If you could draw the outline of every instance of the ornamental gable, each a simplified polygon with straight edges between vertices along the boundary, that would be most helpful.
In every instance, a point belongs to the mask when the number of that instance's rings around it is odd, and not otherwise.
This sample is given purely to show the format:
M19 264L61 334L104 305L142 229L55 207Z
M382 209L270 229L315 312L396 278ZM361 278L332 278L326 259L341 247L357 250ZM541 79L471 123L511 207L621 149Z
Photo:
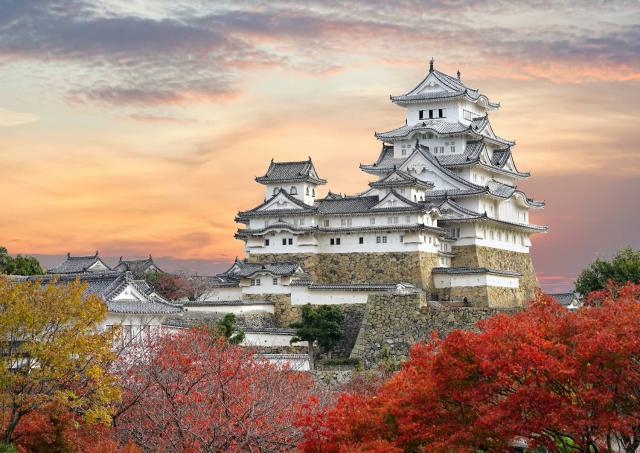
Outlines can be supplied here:
M292 198L287 196L282 190L277 195L257 209L257 211L264 211L266 212L284 210L302 210L305 208L302 207L300 202L296 203Z
M382 200L371 208L371 210L396 208L415 208L418 206L416 204L399 195L393 191L386 195Z
M425 182L432 183L435 190L442 190L467 188L468 186L453 176L448 174L442 167L435 163L421 151L416 151L406 159L400 167L401 170L418 179Z

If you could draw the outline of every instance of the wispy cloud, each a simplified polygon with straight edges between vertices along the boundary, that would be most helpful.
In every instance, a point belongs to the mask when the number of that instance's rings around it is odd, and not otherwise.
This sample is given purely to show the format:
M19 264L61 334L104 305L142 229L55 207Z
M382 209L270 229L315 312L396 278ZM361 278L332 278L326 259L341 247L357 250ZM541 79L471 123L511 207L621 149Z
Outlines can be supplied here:
M38 115L32 113L22 112L18 112L4 109L0 108L0 127L6 127L17 126L34 122L39 120Z

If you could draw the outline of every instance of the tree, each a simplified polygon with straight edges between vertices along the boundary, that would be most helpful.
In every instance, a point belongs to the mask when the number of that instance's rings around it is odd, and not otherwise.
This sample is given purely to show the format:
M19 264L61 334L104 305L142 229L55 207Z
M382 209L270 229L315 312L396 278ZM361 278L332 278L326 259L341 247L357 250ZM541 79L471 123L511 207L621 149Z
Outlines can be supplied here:
M0 433L5 442L10 442L15 429L22 418L43 407L52 404L71 410L89 423L110 423L111 403L118 399L119 393L115 380L107 371L114 357L112 346L114 331L100 331L99 327L106 316L106 306L97 296L85 295L86 286L77 281L64 285L56 286L55 282L44 286L38 281L17 282L4 277L0 279Z
M40 264L35 257L18 255L15 258L10 255L5 247L0 247L0 274L19 275L27 276L28 275L41 275L45 273Z
M257 357L249 350L232 345L220 338L214 341L206 329L192 329L176 334L161 337L144 356L122 367L119 372L124 388L123 403L115 418L115 425L120 439L124 441L132 440L152 451L180 452L185 451L219 452L243 452L247 451L276 452L292 450L301 438L302 430L294 425L294 418L300 407L310 396L314 385L312 379L304 373L277 367Z
M628 284L593 307L588 307L572 312L560 307L550 297L539 295L532 306L517 314L500 314L479 323L480 332L454 331L445 338L413 346L410 358L396 375L381 387L373 397L352 393L343 394L334 408L324 416L306 420L307 434L301 449L307 452L370 451L458 451L462 452L510 451L514 439L524 439L529 448L565 452L636 451L640 445L640 300L640 285Z
M634 250L631 248L624 248L618 252L614 258L609 261L597 258L589 267L582 271L575 283L576 291L584 295L586 295L594 291L606 289L610 280L617 284L622 285L627 282L640 283L640 250Z
M328 305L323 305L316 307L307 304L302 307L301 320L291 323L290 327L296 329L295 337L291 339L291 343L306 341L308 344L309 355L312 369L315 361L315 357L314 344L317 342L321 352L325 353L329 352L344 335L342 325L344 317L341 311L336 307Z
M149 285L153 287L155 291L163 297L169 300L178 300L187 297L188 293L187 289L186 289L188 282L183 276L175 275L162 272L149 272L145 274L145 279Z
M225 338L230 344L237 345L243 342L245 338L245 333L237 327L237 320L235 314L231 313L227 313L223 319L217 322L215 326L214 333L218 336Z

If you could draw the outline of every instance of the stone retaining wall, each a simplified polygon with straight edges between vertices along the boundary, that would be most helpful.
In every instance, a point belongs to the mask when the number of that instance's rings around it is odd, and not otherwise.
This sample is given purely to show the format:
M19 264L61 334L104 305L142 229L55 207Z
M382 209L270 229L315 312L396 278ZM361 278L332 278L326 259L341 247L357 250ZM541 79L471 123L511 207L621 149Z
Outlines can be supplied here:
M514 309L502 310L494 308L459 307L437 307L428 304L424 294L408 295L385 294L370 296L365 311L360 330L350 356L361 360L365 367L373 367L385 353L394 358L405 359L411 345L419 341L428 339L432 331L436 331L443 336L455 329L474 329L477 321L502 311L510 312Z
M254 255L247 259L252 262L271 261L298 261L316 283L385 283L408 282L425 289L431 287L431 269L437 266L437 254L420 252L386 252L382 253L288 254L266 254Z
M526 301L532 299L538 286L530 254L473 245L452 247L455 255L452 259L452 267L483 267L504 270L511 270L521 273L520 282L520 287L518 291L502 291L507 288L489 288L486 296L490 302L489 306L498 307L523 306ZM467 296L470 301L473 298Z

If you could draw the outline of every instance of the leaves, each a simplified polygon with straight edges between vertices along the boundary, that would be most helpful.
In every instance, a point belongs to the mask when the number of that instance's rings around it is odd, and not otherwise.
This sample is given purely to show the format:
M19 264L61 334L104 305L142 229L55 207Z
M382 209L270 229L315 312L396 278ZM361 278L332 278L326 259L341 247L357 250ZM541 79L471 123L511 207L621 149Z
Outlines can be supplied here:
M5 422L0 424L4 440L9 441L13 431L22 417L48 404L56 404L84 417L106 423L110 422L110 405L119 395L115 377L105 372L115 357L112 351L113 331L100 331L99 327L106 316L106 306L97 296L84 296L85 286L78 281L65 285L56 286L55 282L44 286L37 282L16 282L0 277L0 336L3 340L0 344L0 356L2 360L0 370L0 409Z
M513 315L498 315L479 323L480 332L455 331L445 338L415 345L401 371L379 388L374 395L344 394L333 409L323 416L307 420L308 433L301 449L308 452L365 451L375 445L389 445L402 451L510 451L513 439L524 439L530 448L546 448L556 451L613 451L615 444L630 452L636 450L640 442L640 285L629 284L601 299L600 305L572 312L561 307L550 298L540 294L528 309Z
M629 248L624 248L618 252L614 258L610 261L597 259L586 269L579 276L575 285L578 292L585 295L595 291L606 289L611 281L621 286L627 282L640 283L640 251Z

